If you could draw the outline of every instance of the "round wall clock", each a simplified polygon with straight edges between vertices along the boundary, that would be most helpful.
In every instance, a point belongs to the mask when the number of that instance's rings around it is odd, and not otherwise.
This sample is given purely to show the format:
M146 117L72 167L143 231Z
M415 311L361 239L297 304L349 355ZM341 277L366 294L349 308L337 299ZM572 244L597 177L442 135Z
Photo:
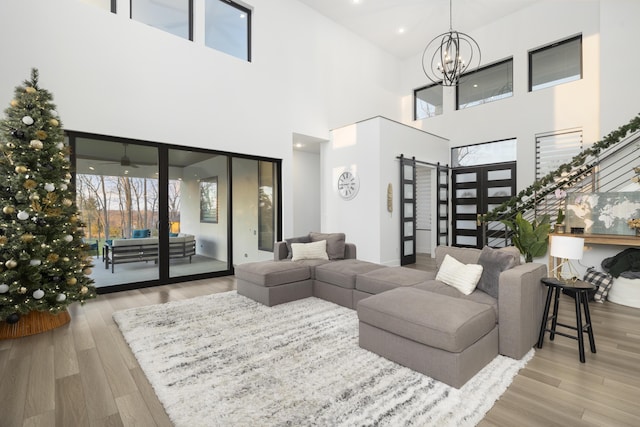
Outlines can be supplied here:
M339 177L337 181L337 189L340 196L345 200L350 200L354 198L357 194L359 189L359 179L357 175L355 175L349 171L344 171Z

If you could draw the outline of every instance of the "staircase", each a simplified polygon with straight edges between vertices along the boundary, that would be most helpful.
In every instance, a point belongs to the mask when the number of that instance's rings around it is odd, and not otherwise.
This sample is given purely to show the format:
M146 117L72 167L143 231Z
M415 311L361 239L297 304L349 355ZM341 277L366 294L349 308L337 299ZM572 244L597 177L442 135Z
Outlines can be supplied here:
M511 246L509 231L501 221L506 220L514 220L517 213L521 212L528 221L539 220L548 214L551 224L555 223L559 209L565 210L566 198L557 198L556 191L560 194L584 193L628 191L637 185L640 168L640 114L628 123L574 157L569 163L565 164L533 184L494 210L485 215L482 221L483 233L483 244L495 247Z

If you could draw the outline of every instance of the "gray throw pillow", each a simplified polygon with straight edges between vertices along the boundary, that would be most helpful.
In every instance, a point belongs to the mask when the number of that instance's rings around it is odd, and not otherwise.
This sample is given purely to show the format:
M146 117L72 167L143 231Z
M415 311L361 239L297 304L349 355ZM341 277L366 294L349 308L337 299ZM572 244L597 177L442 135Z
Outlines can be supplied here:
M330 260L344 259L345 247L345 233L325 233L311 232L310 235L311 241L314 242L323 240L327 240L327 254Z
M497 299L498 295L499 276L504 271L514 267L518 260L510 253L485 246L482 251L477 262L484 268L479 282L477 288L483 291L489 295Z
M292 257L292 249L291 244L294 243L311 243L311 239L309 235L304 235L306 236L302 236L285 239L285 241L287 248L288 252L287 259L291 259Z

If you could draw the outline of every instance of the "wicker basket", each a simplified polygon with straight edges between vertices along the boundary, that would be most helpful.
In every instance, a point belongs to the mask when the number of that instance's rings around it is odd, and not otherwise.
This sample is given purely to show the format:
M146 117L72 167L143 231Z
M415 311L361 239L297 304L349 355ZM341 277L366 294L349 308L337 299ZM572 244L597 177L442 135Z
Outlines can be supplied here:
M18 322L14 324L8 324L5 322L0 322L0 339L9 339L22 337L40 333L54 329L70 322L71 318L67 310L56 315L45 312L34 311L22 316Z

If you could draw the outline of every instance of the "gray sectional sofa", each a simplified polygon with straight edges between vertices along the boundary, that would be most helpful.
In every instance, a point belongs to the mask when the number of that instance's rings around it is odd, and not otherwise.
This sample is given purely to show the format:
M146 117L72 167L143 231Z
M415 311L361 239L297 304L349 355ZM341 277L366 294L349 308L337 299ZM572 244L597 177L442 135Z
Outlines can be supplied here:
M313 237L302 237L275 243L274 260L237 265L235 270L238 293L270 306L311 296L315 296L358 311L359 323L359 343L361 347L453 386L460 387L499 354L519 359L525 355L537 340L546 294L540 279L546 275L546 265L535 263L520 264L520 255L514 247L499 250L462 248L440 246L436 248L436 266L440 269L447 254L465 264L485 263L480 287L467 295L436 278L439 272L428 272L402 267L388 267L356 259L356 246L344 242L344 235L312 233ZM328 237L327 244L333 254L329 259L291 259L292 242L316 241Z

